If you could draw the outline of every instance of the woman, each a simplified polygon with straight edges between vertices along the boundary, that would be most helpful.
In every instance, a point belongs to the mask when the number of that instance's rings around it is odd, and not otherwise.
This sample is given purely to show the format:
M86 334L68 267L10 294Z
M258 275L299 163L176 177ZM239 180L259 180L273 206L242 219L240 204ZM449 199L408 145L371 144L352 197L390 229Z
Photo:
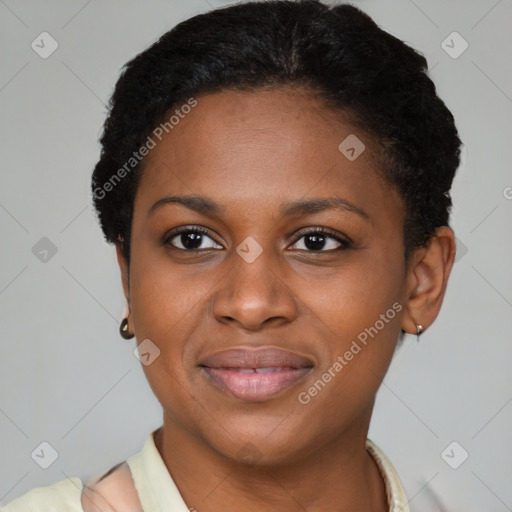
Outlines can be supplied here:
M293 1L247 2L185 20L128 63L116 86L101 142L102 152L92 178L93 199L106 240L115 245L129 313L120 326L123 338L136 338L146 378L163 408L163 426L151 433L141 451L93 482L72 478L30 491L4 508L4 512L49 510L84 511L302 511L409 511L401 480L387 457L367 436L376 394L404 332L418 336L434 322L440 310L455 255L454 235L449 225L451 183L459 163L460 143L451 113L436 94L424 57L381 29L365 14L348 4L330 8L314 0Z

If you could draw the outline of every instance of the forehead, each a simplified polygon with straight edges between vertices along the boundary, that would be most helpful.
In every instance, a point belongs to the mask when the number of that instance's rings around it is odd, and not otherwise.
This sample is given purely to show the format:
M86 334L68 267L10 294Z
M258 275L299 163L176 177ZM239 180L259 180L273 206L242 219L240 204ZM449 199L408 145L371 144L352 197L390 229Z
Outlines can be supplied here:
M136 197L136 210L149 209L153 203L165 195L185 194L211 197L217 202L247 209L251 205L268 207L267 211L279 209L280 204L301 198L335 195L350 196L351 202L368 203L370 208L382 208L384 203L391 207L400 205L400 199L387 183L380 178L374 143L363 130L356 128L342 112L331 110L304 89L279 88L254 92L225 91L196 97L197 105L180 116L178 122L161 137L146 158ZM346 153L352 147L358 152Z

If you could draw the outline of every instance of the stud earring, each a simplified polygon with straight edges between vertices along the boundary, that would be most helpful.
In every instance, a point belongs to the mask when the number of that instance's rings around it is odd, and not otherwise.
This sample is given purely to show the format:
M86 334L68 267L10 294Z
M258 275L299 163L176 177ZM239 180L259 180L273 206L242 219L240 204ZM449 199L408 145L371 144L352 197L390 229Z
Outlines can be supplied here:
M420 324L416 323L416 321L412 314L411 314L409 310L408 311L409 315L413 321L415 325L416 329L417 342L419 343L420 339L420 335L424 332L424 327Z
M417 334L416 332L417 340L418 344L420 340L420 335L423 333L424 329L422 325L420 324L416 324Z

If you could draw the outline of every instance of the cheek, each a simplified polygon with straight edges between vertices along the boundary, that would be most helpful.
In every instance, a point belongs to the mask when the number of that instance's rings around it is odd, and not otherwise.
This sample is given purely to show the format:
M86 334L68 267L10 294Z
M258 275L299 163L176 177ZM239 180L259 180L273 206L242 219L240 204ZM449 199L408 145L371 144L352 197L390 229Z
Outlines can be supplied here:
M138 344L147 343L148 339L157 348L152 348L158 355L149 365L141 364L149 385L165 411L177 422L181 422L190 415L190 389L184 361L190 337L197 325L197 319L202 317L198 313L204 306L206 295L204 280L199 285L199 280L190 279L161 258L150 258L144 260L135 258L132 263L131 304L133 324ZM186 427L191 429L192 425Z
M181 399L190 392L190 375L191 363L197 336L193 334L200 331L200 324L204 321L214 283L223 277L214 272L185 266L178 267L166 258L165 253L156 255L150 251L141 249L132 262L131 285L130 289L133 326L138 342L148 339L158 347L159 356L152 364L143 367L147 379L154 393L167 410L180 410L188 405Z
M142 251L132 262L131 285L130 290L131 296L134 328L138 337L153 337L160 343L165 346L170 344L176 346L179 335L193 320L208 299L208 294L211 287L209 280L209 273L196 270L193 274L192 269L174 264L165 255L164 251L155 255L148 250L145 255Z
M333 407L337 407L342 402L355 408L368 401L376 391L391 362L400 330L402 310L403 267L395 254L383 252L378 255L368 254L346 269L332 274L331 278L321 286L312 284L308 291L309 302L319 334L322 333L320 342L324 348L321 364L320 379L328 382L329 391L324 393L321 382L317 387L322 389L323 398Z
M317 311L316 323L319 331L324 332L326 337L320 342L324 347L322 360L315 379L308 387L298 390L303 393L298 396L298 401L306 407L308 417L324 418L328 410L328 421L323 421L321 426L326 436L336 436L340 426L347 422L347 418L357 418L362 416L372 403L392 360L400 328L400 318L402 307L395 278L382 278L375 282L363 278L358 274L342 280L338 284L344 288L333 287L329 301L322 300L319 294L317 298L330 307Z
M345 268L338 269L321 281L312 281L308 283L307 296L307 301L315 314L323 323L330 327L333 335L339 334L338 342L346 342L358 336L358 334L378 322L379 330L388 331L390 326L394 331L399 323L398 306L393 309L393 304L401 302L404 283L403 268L399 260L393 255L381 253L373 254L369 252L354 259L353 263ZM381 315L385 315L385 330L381 324Z

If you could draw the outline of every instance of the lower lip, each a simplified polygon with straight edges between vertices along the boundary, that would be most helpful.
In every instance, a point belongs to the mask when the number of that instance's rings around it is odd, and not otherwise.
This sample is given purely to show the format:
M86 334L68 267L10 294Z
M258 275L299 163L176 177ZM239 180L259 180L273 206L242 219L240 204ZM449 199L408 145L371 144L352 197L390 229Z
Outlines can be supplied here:
M265 373L242 373L236 369L222 368L213 368L203 367L204 372L209 376L211 380L217 387L238 399L248 401L263 401L273 397L296 384L301 380L310 372L312 368L285 368Z

